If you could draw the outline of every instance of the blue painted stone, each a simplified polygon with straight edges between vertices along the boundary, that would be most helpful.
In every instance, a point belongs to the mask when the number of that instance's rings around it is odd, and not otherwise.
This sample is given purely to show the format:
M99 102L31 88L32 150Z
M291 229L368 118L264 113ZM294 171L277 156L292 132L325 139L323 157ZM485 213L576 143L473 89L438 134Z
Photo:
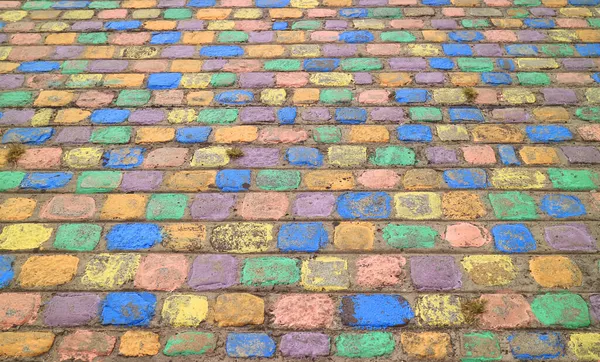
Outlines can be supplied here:
M90 1L74 1L64 0L62 1L58 1L53 4L52 3L52 8L55 9L61 10L74 9L81 9L85 8L89 5Z
M425 125L403 125L398 127L397 128L398 138L400 141L411 142L432 142L432 133L430 127Z
M374 41L374 35L369 31L363 30L358 31L350 31L342 32L339 36L339 40L346 43L356 44L357 43L366 43Z
M49 72L61 69L60 68L60 62L44 61L32 61L30 62L23 62L18 68L18 70L25 73L32 72Z
M177 43L181 38L181 32L154 32L151 39L150 44L170 44Z
M90 118L91 122L95 124L118 124L123 122L128 119L130 114L130 110L120 109L99 109L93 111Z
M8 286L13 279L15 274L12 266L15 259L13 256L4 255L0 255L0 288L4 288Z
M475 169L460 169L448 170L444 171L443 176L444 180L450 188L459 189L480 189L488 187L487 175L484 169L473 168Z
M113 149L104 153L102 162L104 167L108 168L119 169L131 169L140 166L142 163L144 158L143 153L145 152L145 148L139 147L130 147L132 148Z
M579 198L574 196L558 194L550 194L544 196L541 201L541 210L550 216L556 218L566 218L586 215L586 211L585 207Z
M244 358L251 358L262 357L266 358L271 357L275 354L276 345L274 340L268 335L264 333L230 333L227 335L226 346L226 352L229 357Z
M497 61L496 62L498 67L504 70L510 71L514 71L515 69L515 64L513 60L511 59L497 59Z
M328 241L328 234L321 222L306 222L302 223L290 223L282 224L279 230L278 236L277 247L283 252L316 252L327 245Z
M142 326L148 326L155 314L156 298L152 293L144 292L134 293L136 292L115 292L108 293L102 305L102 324L107 325Z
M580 55L585 57L600 56L600 44L576 44L575 47L577 51Z
M216 0L189 0L187 4L187 6L192 7L212 7L216 5Z
M530 251L536 250L536 242L528 228L523 224L500 224L493 227L492 226L491 233L493 237L496 249L502 252L509 253L524 253Z
M364 108L348 107L343 108L336 108L334 116L336 121L342 124L358 124L365 123L367 119L367 112Z
M157 90L174 89L178 87L182 77L182 73L154 73L149 75L148 82L148 89Z
M565 346L560 334L556 332L536 333L538 332L523 332L510 335L507 337L513 357L519 360L546 360L558 358L565 355Z
M212 131L212 127L186 127L177 129L176 134L176 141L182 143L202 143L207 142L210 135Z
M255 3L256 7L263 8L282 8L287 6L290 4L290 0L256 0Z
M218 188L222 191L227 192L235 192L246 191L249 189L251 182L251 170L222 170L217 173L216 180L216 184Z
M125 223L123 224L117 224L110 229L106 236L108 250L135 250L148 249L161 242L162 238L161 230L159 226L155 224L137 223Z
M451 4L451 0L423 0L422 3L423 5L430 6L442 6L449 5Z
M537 125L533 126L526 126L526 132L529 138L533 142L547 143L554 142L559 142L573 139L573 135L570 130L566 127L557 125Z
M524 22L527 27L538 29L547 29L554 28L555 24L554 20L550 19L535 19L527 18L523 20L525 21Z
M445 55L450 56L472 56L473 54L472 50L470 46L466 44L442 44L443 52L444 50Z
M215 98L216 102L227 105L242 105L250 103L254 100L254 96L252 92L248 91L240 90L233 90L231 91L227 91L217 94Z
M340 216L345 219L384 219L389 217L391 213L391 198L386 192L347 192L339 195L337 202L337 211Z
M499 145L498 147L498 151L500 156L501 162L505 165L513 165L513 166L522 164L521 163L516 154L514 147L510 145Z
M477 31L453 31L448 34L450 39L457 42L475 42L480 41L484 39L484 37L482 33Z
M5 22L0 22L0 29L1 29L7 24Z
M243 48L239 46L230 46L222 45L216 46L203 46L200 51L200 56L220 58L225 57L234 57L243 56L244 52Z
M318 167L323 165L323 156L319 150L315 148L305 147L291 147L286 151L285 158L292 166L313 167Z
M415 315L410 305L406 299L399 295L371 294L373 295L357 294L359 295L346 296L342 298L340 312L343 324L355 327L369 329L377 329L398 326L403 326L407 324L413 319Z
M142 24L141 21L133 20L129 21L116 21L106 22L105 25L105 29L110 30L122 31L131 30L139 28Z
M4 134L2 138L2 143L18 143L39 145L44 143L50 139L54 133L54 129L50 127L44 127L42 128L14 128L7 130Z
M600 0L570 0L567 2L571 5L576 6L595 6L600 5Z
M364 8L345 8L347 9L343 9L339 10L339 14L341 17L348 18L363 18L368 17L368 9Z
M525 44L516 44L512 45L508 45L504 47L509 55L518 56L534 56L538 55L538 49L535 45Z
M24 189L47 190L61 188L67 185L72 178L73 174L69 172L34 172L26 175L19 186Z
M330 72L336 69L340 65L340 60L335 58L317 58L313 59L308 59L304 61L304 70L308 72Z
M600 73L594 73L592 74L592 78L593 78L595 82L600 83ZM1 119L1 115L0 113L0 117Z
M279 123L282 124L294 124L297 114L297 108L295 107L286 107L279 109L277 112L277 118L279 119Z
M429 61L431 68L435 69L444 70L449 70L454 68L455 66L454 62L451 59L447 58L430 58Z
M452 122L484 122L484 117L482 113L479 109L475 108L449 108L449 115Z
M272 30L287 30L289 26L287 22L279 21L278 22L274 22L272 26Z
M510 75L510 74L499 72L486 72L481 74L481 78L484 83L486 84L490 84L495 86L504 85L508 85L512 84L512 79Z
M430 99L430 95L426 89L399 89L395 91L395 98L396 102L401 103L422 103L426 102Z

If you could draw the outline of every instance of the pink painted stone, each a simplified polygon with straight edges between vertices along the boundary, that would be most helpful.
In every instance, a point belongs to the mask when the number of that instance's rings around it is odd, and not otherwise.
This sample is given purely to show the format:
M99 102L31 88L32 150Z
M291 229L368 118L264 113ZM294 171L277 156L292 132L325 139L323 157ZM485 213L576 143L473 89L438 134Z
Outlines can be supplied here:
M114 93L112 92L91 91L87 91L80 94L76 102L76 105L83 108L98 108L106 106L110 104L114 98Z
M316 31L311 34L310 38L312 41L319 42L335 42L337 41L339 37L339 33L336 31Z
M465 13L463 8L444 8L442 9L442 13L444 16L451 17L461 17L465 16Z
M392 170L388 170L382 169L380 170L368 170L363 172L357 179L358 183L362 185L367 188L374 189L384 189L393 188L397 185L401 178Z
M12 48L7 60L16 61L30 61L37 60L48 57L54 49L54 47L48 46L21 46Z
M149 41L151 37L151 34L146 32L140 32L136 33L128 32L126 33L114 33L110 35L109 40L109 44L120 45L143 45Z
M188 151L186 148L159 148L149 152L144 161L142 167L146 169L150 169L166 167L174 167L181 166L185 162Z
M389 102L389 92L385 90L367 90L359 93L359 103L370 104L381 104ZM392 46L387 49L393 48ZM382 55L380 54L373 54L376 55ZM394 52L389 54L395 54Z
M240 20L235 22L234 30L251 31L261 31L270 30L272 26L270 21L254 20Z
M169 60L140 60L134 62L131 67L133 71L143 73L165 72L168 68L169 64Z
M495 89L476 88L478 95L475 101L475 103L480 104L496 104L498 100L497 93Z
M57 352L61 361L71 359L90 362L94 361L99 357L109 356L113 350L116 342L116 338L105 333L86 330L76 330L75 332L64 337L57 349Z
M290 294L281 296L274 304L272 312L274 318L273 323L282 327L294 329L306 329L327 328L332 325L335 311L335 305L333 301L329 296L320 294Z
M10 39L10 43L16 45L31 45L35 44L40 43L42 39L41 34L35 33L25 33L21 34L16 34L12 35Z
M38 311L41 303L41 294L25 293L0 293L0 330L5 330L14 327L32 323L36 320Z
M299 130L279 128L266 128L261 130L258 137L258 141L262 143L268 144L287 143L299 143L304 141L308 139L308 133L304 130Z
M154 91L154 99L152 103L155 105L164 106L179 105L183 103L184 95L184 90L178 90L172 89L174 90Z
M597 125L587 125L579 127L577 130L579 134L582 138L583 139L587 141L600 141L600 125L596 124Z
M480 320L481 326L485 328L497 329L527 327L535 318L527 301L524 296L517 294L486 294L481 296L481 299L487 301L485 312L481 315Z
M221 6L224 7L251 7L252 5L252 0L222 0L221 2Z
M396 55L400 54L401 48L400 44L367 44L366 50L369 54L374 55L382 56L387 55ZM387 94L388 92L384 90L372 90L367 92L384 92ZM388 99L386 94L386 96L386 102ZM376 102L379 103L386 103L384 102ZM361 103L367 103L362 101L361 101Z
M489 42L494 43L508 43L517 41L517 37L514 31L510 30L488 30L483 32L484 36Z
M149 254L141 262L136 275L134 283L134 287L149 290L173 291L182 286L186 279L188 272L189 263L186 256L174 254Z
M390 25L392 28L401 29L419 29L424 27L424 21L419 19L396 19L398 20L394 20L390 21Z
M40 213L40 218L52 220L76 220L89 219L93 217L96 210L95 199L89 196L77 195L59 195L53 197L43 208Z
M492 164L496 163L495 151L491 146L487 145L483 145L481 146L468 146L462 147L463 155L466 161L471 164L481 165L486 164Z
M236 59L232 59L224 65L222 70L228 72L233 72L237 73L246 72L254 72L262 70L262 64L260 60L252 60Z
M357 284L364 287L375 287L373 288L397 285L403 279L404 275L402 268L406 263L406 259L400 256L393 256L375 255L361 258L356 261L356 266L357 270L356 279Z
M293 88L302 87L306 85L308 82L309 73L276 73L276 85L282 87L289 87Z
M22 5L20 1L2 1L4 2L0 2L0 8L5 9L14 8L18 8Z
M122 19L127 17L127 14L128 10L126 9L110 9L108 10L103 10L99 12L98 11L97 17L100 19Z
M486 228L469 223L463 223L448 225L444 234L443 237L452 247L480 247L491 242L491 235Z
M56 167L60 166L61 161L62 149L60 148L33 148L31 149L27 149L23 155L19 159L17 163L19 167L26 169L47 169Z
M266 192L264 193L251 193L245 194L240 208L238 212L241 217L246 220L254 220L265 219L278 220L286 215L289 205L288 196L282 193L272 192Z

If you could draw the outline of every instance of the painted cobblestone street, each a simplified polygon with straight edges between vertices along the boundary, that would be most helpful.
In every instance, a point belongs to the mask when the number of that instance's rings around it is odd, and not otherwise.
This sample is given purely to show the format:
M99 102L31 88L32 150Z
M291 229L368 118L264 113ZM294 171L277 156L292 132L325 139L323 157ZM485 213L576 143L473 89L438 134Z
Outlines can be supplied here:
M600 361L600 98L600 0L128 0L24 1L1 0L0 11L0 360L63 361L231 361L256 357L284 360L309 357L321 361L363 360L488 362L525 360Z

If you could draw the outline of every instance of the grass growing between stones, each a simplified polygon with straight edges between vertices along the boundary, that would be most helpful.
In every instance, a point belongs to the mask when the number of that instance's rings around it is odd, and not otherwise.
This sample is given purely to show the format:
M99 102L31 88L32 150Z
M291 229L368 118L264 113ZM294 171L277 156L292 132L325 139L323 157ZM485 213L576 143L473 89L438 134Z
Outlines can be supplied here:
M471 325L476 325L479 321L479 317L485 312L487 304L487 300L475 299L467 300L461 303L461 311L464 317L465 323Z
M244 155L243 149L235 147L233 148L231 148L226 151L227 156L234 159L243 157Z
M11 144L8 149L9 149L7 156L7 162L10 164L16 164L22 155L25 153L26 149L23 145L19 144Z
M463 93L467 99L468 102L474 102L478 95L478 93L474 88L470 88L470 87L468 88L463 88Z

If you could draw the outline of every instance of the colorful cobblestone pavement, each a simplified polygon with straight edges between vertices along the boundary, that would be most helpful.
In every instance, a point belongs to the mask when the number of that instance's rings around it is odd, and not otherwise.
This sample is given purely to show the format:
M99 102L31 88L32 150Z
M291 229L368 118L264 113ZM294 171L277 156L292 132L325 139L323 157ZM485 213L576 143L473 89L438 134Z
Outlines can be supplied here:
M314 357L328 361L381 357L392 361L439 360L470 362L529 360L600 361L600 193L600 0L178 0L22 1L2 0L0 12L0 359L111 361L211 361L253 357L291 358Z

